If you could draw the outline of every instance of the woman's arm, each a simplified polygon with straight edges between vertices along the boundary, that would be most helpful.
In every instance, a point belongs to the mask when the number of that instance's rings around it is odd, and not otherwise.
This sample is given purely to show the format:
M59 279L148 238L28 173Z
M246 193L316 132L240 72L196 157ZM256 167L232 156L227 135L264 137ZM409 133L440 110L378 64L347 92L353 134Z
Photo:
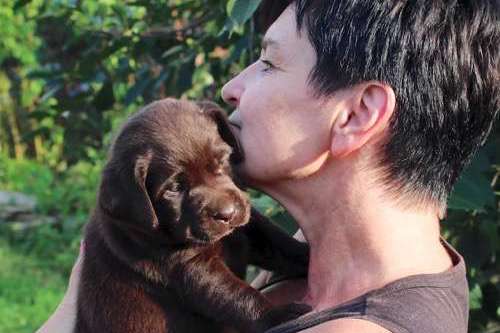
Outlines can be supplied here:
M77 295L78 283L80 276L82 261L82 246L80 249L80 253L74 265L70 276L68 288L65 295L56 310L37 332L38 333L51 333L55 332L64 333L72 333L75 325L77 308Z

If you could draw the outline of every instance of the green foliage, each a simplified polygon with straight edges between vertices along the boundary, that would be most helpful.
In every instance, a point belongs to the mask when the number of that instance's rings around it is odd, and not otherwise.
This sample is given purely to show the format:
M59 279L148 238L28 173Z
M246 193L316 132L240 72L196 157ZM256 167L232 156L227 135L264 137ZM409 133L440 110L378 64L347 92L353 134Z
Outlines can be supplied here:
M22 192L36 197L40 199L40 206L42 209L46 207L47 202L51 203L51 199L46 197L51 195L52 188L51 186L54 180L52 171L48 168L34 161L28 160L22 160L20 161L12 160L4 156L0 156L0 183L2 188L6 190Z
M73 262L77 253L82 227L93 207L100 174L113 135L125 118L147 102L167 96L210 99L219 102L222 85L256 58L261 34L256 19L260 0L125 0L94 1L0 0L0 153L0 189L24 192L37 198L38 213L55 216L58 223L16 232L4 227L0 229L0 332L31 332L48 317L61 297ZM500 192L500 130L497 126L488 143L465 172L450 199L448 215L443 224L443 234L466 257L471 293L471 332L500 332L500 230L499 202ZM269 198L253 191L253 203L291 233L296 229L295 224L282 208Z
M34 30L35 22L28 19L28 16L36 14L36 9L32 7L28 8L18 8L12 7L12 2L7 0L0 0L0 22L3 22L0 26L0 34L2 37L0 40L0 63L9 58L15 58L23 64L28 65L36 63L36 54L33 49L40 45L39 37L35 35Z
M233 26L241 26L250 19L260 4L261 0L229 0L226 7L228 16Z
M447 219L443 222L444 232L447 238L459 251L464 257L467 264L467 270L470 289L470 332L500 332L500 263L498 259L500 252L500 153L497 149L500 145L500 128L497 126L488 143L478 154L471 165L463 174L455 189L450 201Z
M36 331L47 318L50 313L54 311L64 294L67 278L54 270L44 267L47 262L28 254L19 253L19 249L14 248L8 243L1 239L0 241L0 332L19 333L30 333Z
M94 161L81 161L71 166L62 172L57 172L44 165L32 160L13 160L0 155L0 188L7 190L22 192L30 195L36 198L38 205L37 207L40 213L65 216L72 215L86 216L94 205L96 191L99 180L103 159L97 160L97 155L94 155Z

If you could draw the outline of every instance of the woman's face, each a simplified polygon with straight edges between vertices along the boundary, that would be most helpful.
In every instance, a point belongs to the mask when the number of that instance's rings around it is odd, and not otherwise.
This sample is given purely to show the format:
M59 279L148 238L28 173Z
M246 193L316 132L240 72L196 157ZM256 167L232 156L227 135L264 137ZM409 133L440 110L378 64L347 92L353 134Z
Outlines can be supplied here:
M329 105L333 98L328 100L315 98L307 81L310 72L316 62L315 52L307 37L307 32L304 27L299 36L297 32L294 6L289 6L268 30L263 40L260 59L248 67L224 86L222 96L225 101L236 108L229 120L235 125L245 156L241 171L250 183L259 184L306 176L317 170L326 158L330 144L330 130L334 119L332 109Z

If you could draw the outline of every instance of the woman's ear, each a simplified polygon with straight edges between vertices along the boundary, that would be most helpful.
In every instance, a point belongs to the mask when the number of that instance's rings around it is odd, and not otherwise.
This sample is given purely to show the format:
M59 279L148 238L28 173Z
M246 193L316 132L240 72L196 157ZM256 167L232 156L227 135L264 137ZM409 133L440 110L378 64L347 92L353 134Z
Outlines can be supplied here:
M360 149L369 141L376 139L389 125L389 120L395 109L395 97L393 89L389 86L376 82L367 82L355 86L351 88L351 93L342 107L334 121L332 129L331 147L330 149L333 156L338 157L345 156Z

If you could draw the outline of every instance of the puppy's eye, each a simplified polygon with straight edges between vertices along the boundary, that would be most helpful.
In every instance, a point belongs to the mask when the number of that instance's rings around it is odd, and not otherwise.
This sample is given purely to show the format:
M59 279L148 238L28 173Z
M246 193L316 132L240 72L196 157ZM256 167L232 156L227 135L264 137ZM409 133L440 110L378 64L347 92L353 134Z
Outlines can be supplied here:
M174 197L178 195L179 188L177 183L173 181L168 181L170 182L165 183L162 188L160 192L162 197L165 198L170 198Z
M188 181L186 175L183 173L178 173L175 178L176 182L176 186L178 191L182 191L186 189L188 186Z
M187 185L186 184L186 180L184 175L182 174L175 174L169 177L169 178L163 185L160 192L161 192L163 196L175 196L179 194L179 192L184 191Z
M170 190L165 190L162 195L163 198L166 199L171 199L177 197L178 193L177 191L173 191L169 189Z

